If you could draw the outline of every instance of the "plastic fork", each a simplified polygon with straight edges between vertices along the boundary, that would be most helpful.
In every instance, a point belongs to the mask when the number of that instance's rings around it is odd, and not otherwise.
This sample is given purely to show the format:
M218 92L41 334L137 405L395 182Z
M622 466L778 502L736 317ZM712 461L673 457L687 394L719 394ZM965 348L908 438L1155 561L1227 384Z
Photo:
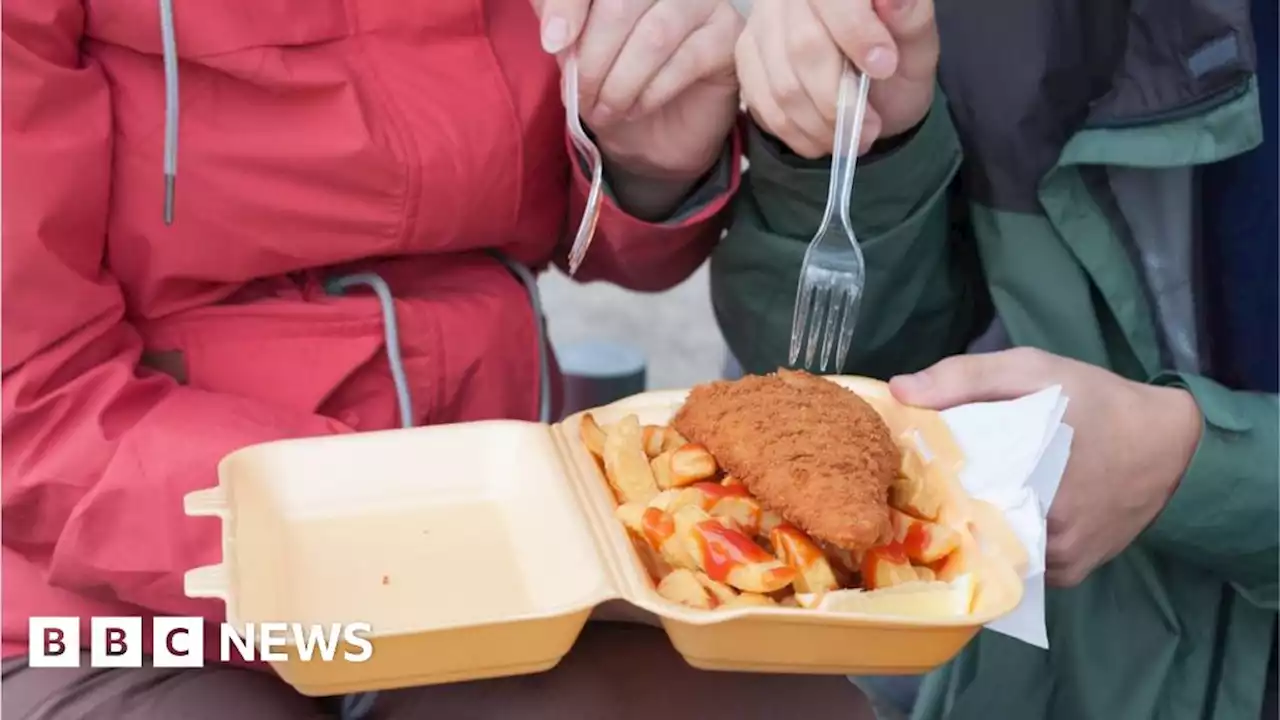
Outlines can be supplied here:
M589 163L591 174L591 184L584 212L569 254L569 274L574 275L583 260L593 238L600 210L603 178L603 168L602 157L597 147L587 134L581 123L579 104L580 100L576 49L568 55L563 69L564 81L564 101L568 129L573 144Z
M851 64L846 60L841 78L828 198L823 219L803 258L792 325L789 363L796 366L802 347L805 351L804 367L811 370L817 359L819 372L825 372L834 346L836 350L835 367L837 373L843 368L854 331L865 281L865 261L850 221L849 206L870 81L864 73L858 80ZM815 358L820 343L821 355Z

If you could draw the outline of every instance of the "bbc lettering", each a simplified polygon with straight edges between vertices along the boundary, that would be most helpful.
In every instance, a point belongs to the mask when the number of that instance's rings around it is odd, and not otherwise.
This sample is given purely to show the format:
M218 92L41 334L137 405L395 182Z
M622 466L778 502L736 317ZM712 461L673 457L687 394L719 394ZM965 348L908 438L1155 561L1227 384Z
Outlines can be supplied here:
M84 646L88 646L90 668L134 668L143 666L143 619L138 617L94 617L90 619L90 637L85 641L81 637L81 619L76 617L31 617L29 623L29 665L33 667L80 667ZM224 663L236 658L251 661L284 661L289 658L284 649L292 645L301 660L364 662L371 657L372 645L367 636L372 628L366 623L317 625L277 622L246 625L243 635L226 623L220 625L220 658ZM204 646L205 620L199 617L157 617L152 620L151 664L156 667L179 668L202 667L205 663Z

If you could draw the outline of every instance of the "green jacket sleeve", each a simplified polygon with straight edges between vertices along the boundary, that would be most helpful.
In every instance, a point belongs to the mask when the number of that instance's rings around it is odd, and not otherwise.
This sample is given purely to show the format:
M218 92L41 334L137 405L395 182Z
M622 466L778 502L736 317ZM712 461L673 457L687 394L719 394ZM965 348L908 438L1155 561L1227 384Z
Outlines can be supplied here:
M972 246L952 233L952 183L961 161L960 146L940 90L929 115L911 138L893 151L858 166L851 204L851 217L866 260L867 281L846 372L878 377L922 369L943 356L961 351L972 336L985 294ZM768 372L786 364L797 284L803 255L824 214L829 176L829 160L807 161L789 153L753 126L747 131L747 173L736 201L733 223L711 260L712 297L717 317L731 350L747 372Z
M1251 603L1270 610L1277 610L1278 558L1280 554L1280 405L1276 395L1234 391L1200 376L1170 373L1157 377L1154 383L1185 388L1195 397L1204 418L1203 434L1187 471L1167 506L1143 535L1142 541L1152 548L1222 575Z

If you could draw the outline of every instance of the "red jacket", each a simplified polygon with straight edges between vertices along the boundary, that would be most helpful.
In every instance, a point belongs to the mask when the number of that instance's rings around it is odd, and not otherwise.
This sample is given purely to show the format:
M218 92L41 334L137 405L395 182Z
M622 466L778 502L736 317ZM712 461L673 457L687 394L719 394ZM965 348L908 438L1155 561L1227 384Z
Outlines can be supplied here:
M561 240L581 215L586 181L568 151L556 64L539 47L537 23L528 2L512 0L267 0L239 3L175 3L180 74L180 153L174 223L163 222L164 79L160 20L155 0L5 0L3 11L3 633L5 656L25 652L29 615L81 615L86 639L90 615L225 615L221 603L187 599L182 592L183 571L220 560L217 521L184 517L183 495L214 484L217 460L238 447L275 439L385 429L399 425L378 302L367 292L326 296L320 283L333 276L372 268L393 291L404 360L418 424L538 416L538 337L526 291L488 252L495 249L537 270L566 254ZM701 263L718 237L727 194L678 225L648 225L607 204L580 277L613 281L633 289L660 289L682 280Z

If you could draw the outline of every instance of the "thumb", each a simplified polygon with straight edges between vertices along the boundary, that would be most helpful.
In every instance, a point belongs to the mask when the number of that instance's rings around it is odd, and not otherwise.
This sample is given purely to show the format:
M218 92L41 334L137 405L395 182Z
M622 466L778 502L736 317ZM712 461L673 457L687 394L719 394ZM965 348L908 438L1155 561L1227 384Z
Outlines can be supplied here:
M1053 384L1051 356L1038 350L1027 348L1017 348L1000 352L949 357L918 373L893 377L890 381L890 390L894 397L904 404L939 410L973 402L999 401L1012 399L1038 391Z
M878 16L895 40L900 44L936 38L934 6L933 0L872 0Z
M592 0L532 0L534 9L540 20L541 32L541 43L544 51L550 54L558 54L575 43L585 24Z
M899 54L897 74L909 79L932 78L936 70L940 48L934 10L934 0L874 0L877 13L897 45Z

